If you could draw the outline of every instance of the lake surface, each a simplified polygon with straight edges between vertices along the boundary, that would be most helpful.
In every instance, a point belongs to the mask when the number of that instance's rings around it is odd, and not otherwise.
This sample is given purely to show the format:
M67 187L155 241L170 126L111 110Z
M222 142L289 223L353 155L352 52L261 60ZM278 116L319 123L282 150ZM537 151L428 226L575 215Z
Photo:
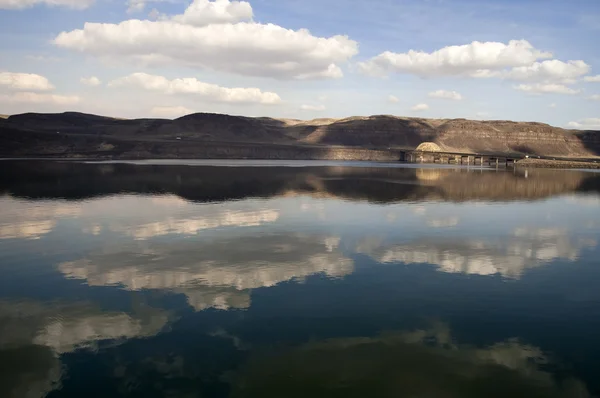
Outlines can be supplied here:
M0 397L494 397L600 397L600 173L546 170L502 170L320 162L180 162L83 163L40 161L0 161Z

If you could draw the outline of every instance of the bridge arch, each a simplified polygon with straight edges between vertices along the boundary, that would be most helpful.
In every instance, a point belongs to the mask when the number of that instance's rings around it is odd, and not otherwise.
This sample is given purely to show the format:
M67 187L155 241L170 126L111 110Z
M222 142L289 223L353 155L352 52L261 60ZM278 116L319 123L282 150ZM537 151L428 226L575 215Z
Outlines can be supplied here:
M422 142L416 149L416 151L429 152L440 152L442 151L440 147L436 143L430 142Z

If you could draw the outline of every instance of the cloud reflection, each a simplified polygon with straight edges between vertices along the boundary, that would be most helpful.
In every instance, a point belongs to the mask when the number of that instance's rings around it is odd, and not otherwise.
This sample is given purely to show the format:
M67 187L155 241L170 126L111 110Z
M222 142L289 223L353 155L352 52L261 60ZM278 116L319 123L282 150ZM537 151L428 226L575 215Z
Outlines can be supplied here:
M226 211L207 217L186 219L169 217L165 220L137 225L132 225L128 226L115 224L110 228L112 232L122 233L132 237L137 240L142 240L165 235L171 234L194 235L203 230L224 227L245 227L258 226L268 223L276 222L279 217L279 212L274 210L262 210L258 211L244 211L240 212Z
M202 242L181 241L170 243L151 243L122 247L106 252L93 253L84 259L60 264L59 269L67 278L84 279L89 285L104 286L121 286L128 290L154 289L169 290L185 294L190 304L196 309L217 308L221 309L236 308L245 308L249 306L249 290L274 286L284 281L301 280L314 274L324 274L330 277L340 277L353 273L353 262L338 251L340 239L334 236L320 236L297 234L279 234L275 235L243 236Z
M38 239L52 231L56 225L58 219L63 218L71 218L78 217L81 213L81 208L77 203L47 202L30 202L23 200L18 200L6 197L0 198L0 206L3 210L3 214L0 218L0 239Z
M431 264L438 266L440 271L451 273L459 273L483 275L493 275L498 274L510 278L520 278L526 269L543 265L558 259L573 261L578 259L582 250L586 248L595 247L597 243L594 239L572 236L568 230L557 228L517 228L511 235L505 236L458 239L448 236L435 236L401 244L389 244L382 239L365 239L356 246L357 253L366 254L382 263Z
M106 311L90 303L78 303L56 302L42 303L32 300L13 301L3 300L0 303L0 364L3 370L0 374L0 396L19 398L25 397L40 398L60 386L60 381L65 370L59 359L59 355L81 349L94 349L103 341L110 341L110 345L130 339L155 335L167 324L169 317L167 311L151 308L145 308L132 314Z

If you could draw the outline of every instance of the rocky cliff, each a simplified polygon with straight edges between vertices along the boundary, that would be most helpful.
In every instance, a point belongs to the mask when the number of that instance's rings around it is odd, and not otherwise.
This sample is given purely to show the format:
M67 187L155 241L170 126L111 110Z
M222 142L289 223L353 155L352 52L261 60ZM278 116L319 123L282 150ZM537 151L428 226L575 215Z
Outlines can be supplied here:
M575 157L600 156L600 131L567 130L540 123L501 121L477 121L462 119L429 119L407 118L385 115L339 119L317 119L308 121L196 113L173 120L163 119L139 119L127 120L70 112L59 114L29 114L14 115L0 121L0 156L56 156L129 157L244 158L396 160L396 150L413 149L423 142L434 142L444 150L469 153L518 153Z

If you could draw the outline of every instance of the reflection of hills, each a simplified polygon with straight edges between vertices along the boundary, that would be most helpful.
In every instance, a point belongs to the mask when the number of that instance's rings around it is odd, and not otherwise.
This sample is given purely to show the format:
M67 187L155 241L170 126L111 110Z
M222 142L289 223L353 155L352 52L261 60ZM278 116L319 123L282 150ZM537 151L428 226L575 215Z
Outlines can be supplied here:
M436 264L442 272L487 275L500 274L506 277L519 278L526 269L542 265L558 259L575 261L583 248L596 246L597 242L589 239L571 237L567 231L558 229L531 229L521 228L514 231L513 236L506 236L493 239L475 238L468 240L440 236L401 244L389 244L376 240L365 240L356 247L357 252L369 255L381 263Z
M549 362L538 348L521 344L516 341L503 342L484 348L479 348L454 344L447 326L441 325L431 330L391 333L375 338L341 338L312 343L286 350L279 349L270 355L256 355L243 367L236 380L232 397L249 397L425 397L463 398L474 397L559 397L586 398L590 396L584 383L576 379L563 376L559 382L543 367Z
M90 255L84 259L61 264L59 268L67 277L86 280L89 285L118 285L130 290L149 289L164 289L186 294L189 303L198 310L213 307L221 309L236 308L248 308L250 301L248 290L263 287L269 287L285 281L301 279L311 275L323 273L331 277L339 277L349 274L353 271L352 261L341 254L336 247L340 243L336 238L304 235L286 235L278 234L230 238L208 242L189 241L166 243L151 243L144 247L127 247Z
M49 162L4 162L0 175L0 191L19 197L80 199L122 193L171 193L186 199L200 202L298 194L322 197L328 196L354 200L366 200L376 202L391 202L407 200L443 200L454 201L477 200L534 200L568 192L585 191L600 192L600 175L575 171L536 170L508 172L498 172L474 168L470 169L326 167L307 167L297 168L275 167L221 167L199 166L140 166L125 164L92 164Z

